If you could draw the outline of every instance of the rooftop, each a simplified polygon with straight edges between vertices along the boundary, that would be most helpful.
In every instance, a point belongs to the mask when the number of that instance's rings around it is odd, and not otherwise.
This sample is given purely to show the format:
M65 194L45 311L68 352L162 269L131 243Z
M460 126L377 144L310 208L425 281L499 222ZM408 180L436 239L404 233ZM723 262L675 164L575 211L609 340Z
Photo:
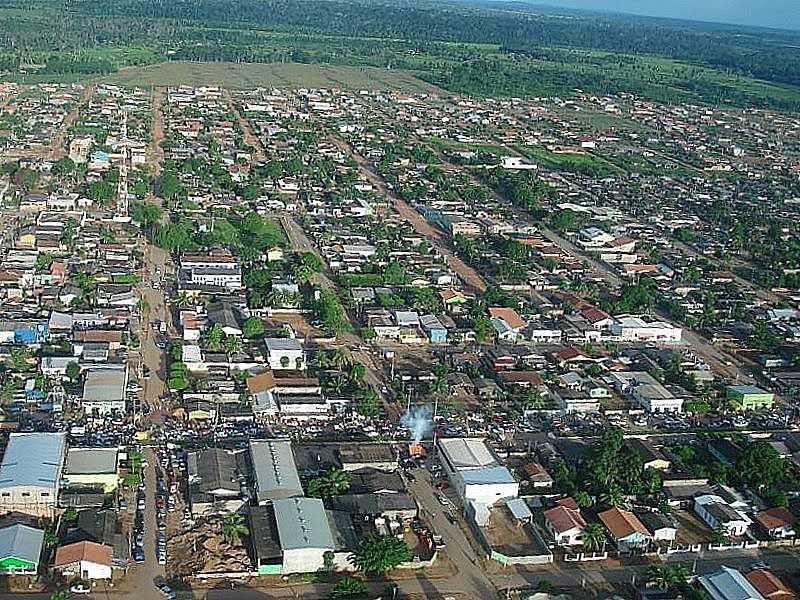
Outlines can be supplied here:
M9 442L0 467L0 487L23 486L36 486L57 487L61 472L64 463L66 450L66 433L12 433L9 438Z

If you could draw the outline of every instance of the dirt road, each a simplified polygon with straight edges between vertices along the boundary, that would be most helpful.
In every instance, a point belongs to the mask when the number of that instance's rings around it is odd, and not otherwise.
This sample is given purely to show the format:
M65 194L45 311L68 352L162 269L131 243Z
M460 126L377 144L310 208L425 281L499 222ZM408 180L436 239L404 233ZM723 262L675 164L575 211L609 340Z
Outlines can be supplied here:
M344 152L352 156L358 165L361 172L378 191L392 200L394 206L400 216L410 222L417 232L428 240L446 260L448 265L461 279L468 291L482 293L486 291L487 285L477 272L454 254L446 245L446 238L443 233L431 225L422 215L386 186L384 179L376 172L372 168L368 161L351 147L346 141L338 137L332 137L331 141Z

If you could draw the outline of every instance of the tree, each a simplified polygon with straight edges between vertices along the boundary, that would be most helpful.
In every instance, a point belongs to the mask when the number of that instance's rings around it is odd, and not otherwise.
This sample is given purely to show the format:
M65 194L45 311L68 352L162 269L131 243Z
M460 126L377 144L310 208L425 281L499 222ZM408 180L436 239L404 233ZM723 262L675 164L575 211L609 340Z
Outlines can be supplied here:
M350 365L350 369L348 375L349 380L353 385L357 384L363 380L366 373L366 367L362 363L358 362L354 362Z
M349 474L341 469L334 469L325 474L310 480L307 487L307 492L310 497L321 498L328 498L341 495L348 491L351 483Z
M406 543L393 536L372 534L360 543L352 558L353 563L360 570L367 573L385 573L395 568L400 564L410 560L411 553Z
M363 597L367 595L368 589L364 582L351 576L345 576L337 581L332 590L330 596L331 600L340 600Z
M224 344L226 352L230 354L235 354L241 352L243 348L243 344L242 339L234 335L230 335L225 338Z
M162 213L162 209L154 203L132 203L130 209L130 215L132 220L140 225L144 229L146 229L157 223L161 219Z
M67 175L71 173L75 170L75 164L73 160L68 157L63 157L52 164L51 172L55 174L60 176Z
M261 318L256 316L251 316L244 322L243 329L243 335L249 339L254 339L262 337L265 331L265 327Z
M80 374L80 365L76 362L73 361L68 363L65 369L65 374L72 382L76 381Z
M31 352L26 347L16 348L17 347L11 349L11 362L12 368L16 371L27 371L30 367Z
M335 349L330 353L329 357L329 361L332 366L340 370L344 370L346 368L351 364L351 360L348 354L345 349L340 347Z
M245 523L244 517L240 514L236 513L225 517L223 521L223 529L222 531L224 540L230 545L238 545L241 541L242 537L249 535L249 529Z
M787 470L787 463L779 454L775 448L765 441L757 441L747 445L736 464L737 474L742 481L751 487L760 491L774 486L782 482L786 476Z
M50 268L53 263L53 257L48 254L39 254L36 259L35 265L35 269L40 272L42 272L50 269Z
M593 522L587 525L583 535L583 544L586 551L595 552L601 551L605 547L606 539L605 533L602 526L599 523Z
M591 507L594 503L594 501L590 495L585 491L581 490L574 494L574 499L578 506L582 508L587 508Z
M49 599L50 600L70 600L70 595L65 591L58 591L50 594Z
M206 348L213 351L218 351L221 349L225 334L221 326L217 322L213 326L205 330L203 334L203 343Z
M94 181L89 186L87 196L92 200L98 203L102 204L111 199L114 193L114 189L112 185L106 181Z
M354 396L356 403L355 411L363 417L374 417L379 414L381 405L379 396L375 391L370 388L359 388L356 392Z

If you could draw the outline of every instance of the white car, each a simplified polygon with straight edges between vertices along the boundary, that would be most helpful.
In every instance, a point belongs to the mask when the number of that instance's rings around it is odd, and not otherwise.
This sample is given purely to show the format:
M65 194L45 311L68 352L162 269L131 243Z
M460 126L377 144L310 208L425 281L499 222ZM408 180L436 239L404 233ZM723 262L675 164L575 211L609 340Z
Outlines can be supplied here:
M69 592L75 594L87 594L91 593L92 589L89 585L82 582L78 582L69 588Z

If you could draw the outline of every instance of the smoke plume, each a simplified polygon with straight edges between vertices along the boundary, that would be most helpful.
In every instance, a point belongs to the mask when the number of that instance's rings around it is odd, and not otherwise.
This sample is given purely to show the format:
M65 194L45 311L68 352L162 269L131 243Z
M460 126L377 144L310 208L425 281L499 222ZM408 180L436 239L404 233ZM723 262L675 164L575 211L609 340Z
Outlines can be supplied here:
M415 442L421 442L423 438L431 432L432 428L432 410L430 406L425 405L423 406L417 406L413 407L402 416L401 420L401 424L410 430L412 437Z

